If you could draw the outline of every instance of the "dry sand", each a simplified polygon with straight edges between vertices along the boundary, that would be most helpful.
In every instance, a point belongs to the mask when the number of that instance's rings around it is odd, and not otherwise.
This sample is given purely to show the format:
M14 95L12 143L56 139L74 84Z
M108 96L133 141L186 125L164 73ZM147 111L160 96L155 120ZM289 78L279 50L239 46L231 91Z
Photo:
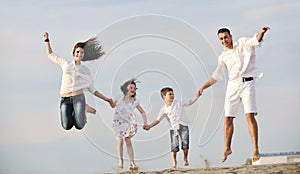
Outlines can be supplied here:
M122 172L119 174L182 174L180 173L189 174L300 174L300 163L286 163L284 164L279 164L259 165L245 165L237 167L224 167L214 168L204 169L206 168L198 169L178 169L176 170L168 169L160 171L156 171L148 172L144 171L128 172Z

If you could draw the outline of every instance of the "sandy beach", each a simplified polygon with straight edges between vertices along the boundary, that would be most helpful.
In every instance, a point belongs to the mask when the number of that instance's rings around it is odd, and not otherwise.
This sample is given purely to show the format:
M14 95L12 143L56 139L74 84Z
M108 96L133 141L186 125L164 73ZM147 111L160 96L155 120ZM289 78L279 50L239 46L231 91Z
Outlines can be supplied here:
M219 167L204 169L206 168L192 169L178 169L176 170L168 169L160 171L146 171L126 172L122 172L119 174L179 174L183 173L188 174L300 174L300 163L287 163L283 164L279 164L257 165L246 165L234 167L223 167L217 168Z

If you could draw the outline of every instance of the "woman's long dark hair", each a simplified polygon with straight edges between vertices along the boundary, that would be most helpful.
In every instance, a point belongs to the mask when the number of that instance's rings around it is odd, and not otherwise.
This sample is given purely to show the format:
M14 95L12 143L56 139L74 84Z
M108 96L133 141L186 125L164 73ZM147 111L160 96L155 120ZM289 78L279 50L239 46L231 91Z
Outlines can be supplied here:
M105 54L100 43L97 39L98 38L94 37L84 42L79 42L75 44L73 51L73 55L74 57L75 49L79 47L84 49L84 56L82 60L83 61L89 61L98 59Z

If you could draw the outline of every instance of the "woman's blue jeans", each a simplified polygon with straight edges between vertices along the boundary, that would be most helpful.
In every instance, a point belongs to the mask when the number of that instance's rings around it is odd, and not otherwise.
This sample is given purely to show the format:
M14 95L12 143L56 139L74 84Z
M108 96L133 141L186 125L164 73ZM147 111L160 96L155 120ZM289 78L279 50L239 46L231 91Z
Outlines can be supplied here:
M85 98L84 94L80 94L75 96L69 97L62 97L60 103L61 121L62 127L66 130L72 129L73 125L78 129L80 130L81 129L85 126L86 123L85 106L86 105Z

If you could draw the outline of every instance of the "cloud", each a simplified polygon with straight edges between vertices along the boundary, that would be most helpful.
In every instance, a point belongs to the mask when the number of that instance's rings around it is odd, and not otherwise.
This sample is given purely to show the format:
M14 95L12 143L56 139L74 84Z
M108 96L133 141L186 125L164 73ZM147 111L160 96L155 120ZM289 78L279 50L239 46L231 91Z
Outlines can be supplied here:
M261 20L263 21L267 19L273 18L273 20L276 16L277 20L276 21L286 22L290 21L290 22L294 21L290 19L294 19L298 18L295 16L299 16L300 13L298 9L300 8L300 2L298 1L282 1L282 3L273 3L265 2L267 5L260 7L252 8L246 11L248 12L245 13L245 17L251 20ZM288 18L290 20L285 20Z

